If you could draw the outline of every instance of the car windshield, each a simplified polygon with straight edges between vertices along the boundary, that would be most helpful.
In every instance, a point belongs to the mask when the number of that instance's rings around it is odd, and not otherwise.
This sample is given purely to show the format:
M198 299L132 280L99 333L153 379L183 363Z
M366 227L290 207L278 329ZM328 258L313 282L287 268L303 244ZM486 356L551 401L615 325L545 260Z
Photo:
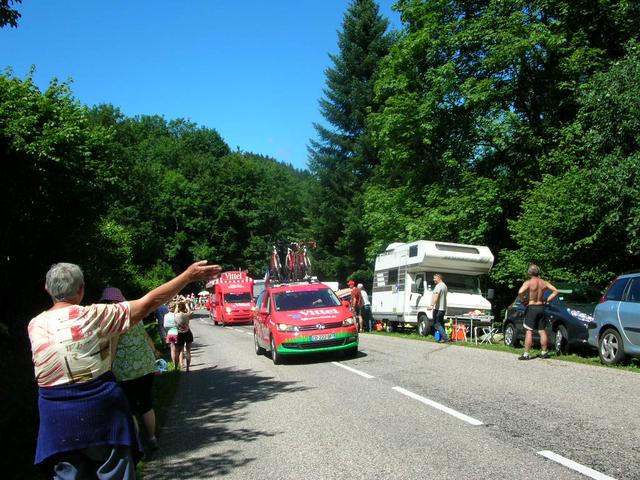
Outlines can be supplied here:
M323 289L305 290L279 292L274 294L275 307L276 311L284 311L299 310L328 307L339 306L341 303L333 291L328 288Z
M560 294L552 302L552 304L566 305L566 307L577 310L584 313L593 314L596 306L602 294L596 288L588 286L573 284L575 285L560 284L556 286Z
M241 292L239 293L228 293L224 294L224 303L245 303L251 301L251 294L248 292Z

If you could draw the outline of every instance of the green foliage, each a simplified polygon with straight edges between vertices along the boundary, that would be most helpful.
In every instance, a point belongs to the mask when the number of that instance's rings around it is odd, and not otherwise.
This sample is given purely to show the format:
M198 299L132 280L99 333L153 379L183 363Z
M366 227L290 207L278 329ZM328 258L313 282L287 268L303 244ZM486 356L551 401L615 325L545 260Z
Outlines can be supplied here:
M640 14L637 2L608 1L592 2L498 0L470 1L435 1L401 0L395 4L405 25L405 33L381 64L375 85L376 100L383 106L368 117L369 132L380 154L380 165L375 172L375 184L366 193L367 212L364 219L371 238L367 250L372 256L388 241L422 238L488 244L499 258L493 279L512 286L528 262L536 259L554 276L601 282L618 263L603 264L604 244L597 241L607 235L598 220L607 214L597 206L610 205L626 197L619 188L606 200L593 192L598 176L589 159L606 145L628 144L633 152L637 147L627 139L633 125L631 113L624 127L627 137L606 135L604 125L593 131L599 121L613 121L617 110L635 109L633 94L620 94L619 83L599 90L592 82L624 53L624 42L637 36ZM633 225L627 230L628 240L616 232L612 237L627 246L634 235ZM620 155L609 163L610 170L622 160ZM632 82L631 72L625 78Z
M613 63L609 70L595 75L583 87L579 110L574 122L562 131L562 143L542 163L548 171L558 173L546 175L541 182L535 185L523 205L522 215L510 224L510 230L519 247L517 250L507 250L496 271L498 278L507 278L524 265L528 258L549 266L549 274L558 279L579 280L603 286L617 273L639 268L640 264L640 192L638 173L640 169L640 71L639 48L637 42L629 42L625 57Z
M353 0L343 18L342 30L338 32L339 54L329 56L334 65L326 70L326 86L323 97L320 101L320 112L330 127L315 124L318 140L311 140L309 167L317 182L316 198L319 206L314 213L314 237L319 243L316 266L321 276L336 279L344 279L355 270L366 269L365 247L367 240L367 233L362 222L363 210L362 192L379 161L367 129L366 120L370 111L376 110L373 87L379 62L386 55L393 40L386 32L388 21L380 16L377 4L372 0Z
M22 0L0 0L0 28L1 28L7 25L16 28L18 20L22 15L15 9L11 8L11 4L18 4L22 2Z

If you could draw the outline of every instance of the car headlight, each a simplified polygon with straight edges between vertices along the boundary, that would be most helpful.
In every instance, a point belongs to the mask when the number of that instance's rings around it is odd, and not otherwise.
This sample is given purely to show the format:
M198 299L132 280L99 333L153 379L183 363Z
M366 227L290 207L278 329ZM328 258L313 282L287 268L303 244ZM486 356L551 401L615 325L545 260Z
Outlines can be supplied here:
M583 322L587 323L591 321L593 321L593 316L582 312L577 310L567 308L567 311L574 317Z
M342 326L350 326L355 324L355 321L353 317L350 317L342 321Z
M232 313L232 308L230 307L226 307L225 309L228 314Z
M294 325L285 324L279 323L277 326L278 331L285 332L298 332L299 330L298 326Z

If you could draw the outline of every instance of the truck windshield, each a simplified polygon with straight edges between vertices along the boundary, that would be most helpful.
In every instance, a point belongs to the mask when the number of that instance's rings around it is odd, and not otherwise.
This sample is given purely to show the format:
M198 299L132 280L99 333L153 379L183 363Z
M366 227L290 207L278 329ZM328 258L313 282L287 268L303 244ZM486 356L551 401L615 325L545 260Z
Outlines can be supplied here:
M224 303L245 303L251 301L251 294L248 292L240 292L238 293L228 293L224 294Z
M441 273L444 277L444 282L450 292L466 293L471 294L480 294L480 285L478 276L450 273ZM427 281L432 290L434 286L433 279L434 272L427 272Z
M276 311L285 311L311 309L317 308L339 306L341 303L333 291L327 288L312 290L283 292L274 294L274 299Z

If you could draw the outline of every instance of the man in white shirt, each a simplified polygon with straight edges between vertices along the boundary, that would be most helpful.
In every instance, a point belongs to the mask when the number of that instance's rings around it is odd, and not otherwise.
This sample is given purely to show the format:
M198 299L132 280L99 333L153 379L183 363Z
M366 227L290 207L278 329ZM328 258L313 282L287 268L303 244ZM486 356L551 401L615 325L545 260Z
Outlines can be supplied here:
M369 299L366 291L362 283L356 285L361 292L363 303L363 314L365 327L366 327L368 332L371 332L373 328L373 320L371 308L371 303Z
M447 305L447 296L448 288L444 281L442 274L438 273L434 273L433 279L436 284L432 296L431 307L433 310L433 315L434 327L440 336L439 343L444 343L449 341L444 325L444 321Z

